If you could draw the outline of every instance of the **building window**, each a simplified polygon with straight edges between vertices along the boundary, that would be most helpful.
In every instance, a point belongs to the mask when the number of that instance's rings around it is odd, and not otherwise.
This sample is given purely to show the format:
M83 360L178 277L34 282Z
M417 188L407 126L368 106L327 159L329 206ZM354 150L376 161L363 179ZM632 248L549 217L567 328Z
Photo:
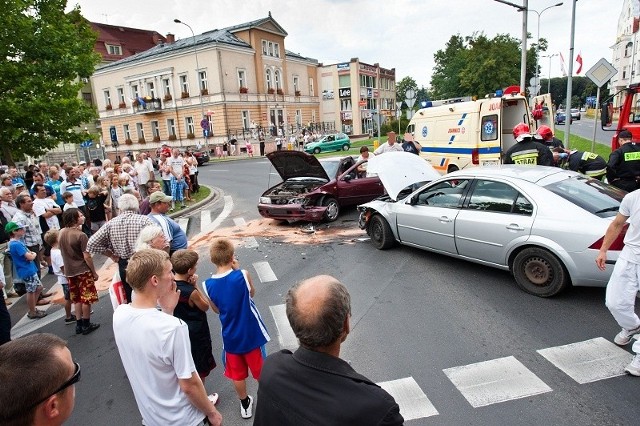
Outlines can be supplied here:
M165 96L168 95L170 96L171 94L171 87L170 80L169 78L165 78L162 80L163 88L163 92Z
M199 71L198 75L199 79L199 86L201 91L207 91L208 89L207 79L207 75L206 71Z
M187 76L188 75L184 74L179 76L179 80L182 93L184 93L188 94L189 92L189 86Z
M300 128L302 124L302 113L300 109L297 109L295 113L295 122L298 128Z
M195 130L194 121L193 117L190 116L185 118L185 125L187 134L195 134Z
M263 55L267 55L268 51L267 42L266 40L262 40L262 51Z
M128 124L124 124L123 127L124 134L125 138L125 140L131 140L129 126Z
M85 102L89 105L93 105L92 99L92 95L93 94L89 93L82 92L82 97Z
M267 90L272 89L273 87L272 78L272 74L270 69L267 69L266 72L266 78Z
M137 135L138 139L144 139L144 133L143 124L141 123L136 123L136 127Z
M274 56L273 49L273 42L269 41L268 44L268 56Z
M121 88L117 88L117 93L119 104L120 102L122 104L126 102L124 91L124 88L120 87Z
M242 125L245 130L249 129L250 124L249 115L249 111L245 110L244 109L241 113Z
M316 110L312 110L312 123L316 123Z
M110 92L109 90L105 90L103 91L104 95L105 105L110 106L111 104Z
M154 120L150 122L152 132L152 136L155 138L159 138L160 137L159 126L159 122Z
M274 74L275 85L276 89L281 89L281 75L279 70L276 70Z
M131 85L131 90L132 98L137 99L139 96L138 85L134 84L135 85Z
M237 70L239 87L248 87L247 85L246 78L246 74L245 70Z
M338 78L338 87L340 88L344 88L351 87L351 82L350 75L340 75Z
M280 57L279 50L279 45L278 43L274 43L274 56L278 58Z
M122 50L121 46L117 45L106 44L106 49L107 47L108 54L112 55L116 55L121 56L122 54Z
M299 92L300 90L299 81L299 77L297 76L293 76L293 80L294 92Z
M624 57L628 57L631 56L632 52L632 49L633 45L630 41L625 47L624 53Z
M167 119L167 123L168 135L171 136L176 136L176 131L175 120L171 118L172 119Z
M309 95L311 96L315 96L314 83L314 82L313 78L309 78Z
M153 82L147 82L147 95L151 97L151 98L155 98L155 87Z

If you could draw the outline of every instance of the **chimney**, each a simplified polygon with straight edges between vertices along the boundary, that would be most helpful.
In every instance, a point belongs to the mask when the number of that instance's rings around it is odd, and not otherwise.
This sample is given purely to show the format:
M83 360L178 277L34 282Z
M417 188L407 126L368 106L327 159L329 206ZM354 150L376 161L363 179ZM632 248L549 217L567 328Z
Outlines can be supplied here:
M175 43L175 35L171 33L167 33L166 38L166 44L171 44Z

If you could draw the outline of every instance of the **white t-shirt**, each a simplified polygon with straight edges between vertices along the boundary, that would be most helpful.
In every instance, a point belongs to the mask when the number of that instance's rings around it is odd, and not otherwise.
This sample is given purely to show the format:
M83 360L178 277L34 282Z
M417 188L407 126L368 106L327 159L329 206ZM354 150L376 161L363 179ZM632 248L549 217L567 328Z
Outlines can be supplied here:
M189 379L196 370L191 354L188 327L182 320L152 308L148 309L137 309L128 304L123 304L116 309L113 316L113 327L116 344L139 409L146 425L180 425L193 426L205 419L205 415L192 405L186 395L180 388L178 379Z
M383 154L383 153L396 151L400 151L400 152L404 151L401 145L397 143L392 144L391 146L388 142L385 142L385 143L379 146L374 152L375 155Z
M184 168L185 161L183 157L179 156L176 158L172 156L168 160L172 170L175 175L180 179L183 175Z
M146 184L150 180L153 173L153 169L147 161L143 160L142 162L136 161L134 163L134 168L137 173L138 177L138 184Z
M619 213L625 216L629 217L629 227L624 238L624 247L619 256L620 258L636 264L640 263L640 191L634 191L624 196L619 209Z
M57 248L51 248L51 262L54 273L57 277L58 284L68 284L68 281L66 277L63 273L61 267L64 267L63 259L61 254L61 250Z
M52 209L58 207L57 203L52 200L52 199L47 197L43 199L37 198L33 199L33 211L38 217L45 213L47 209ZM59 220L55 214L50 217L45 219L49 229L60 229Z

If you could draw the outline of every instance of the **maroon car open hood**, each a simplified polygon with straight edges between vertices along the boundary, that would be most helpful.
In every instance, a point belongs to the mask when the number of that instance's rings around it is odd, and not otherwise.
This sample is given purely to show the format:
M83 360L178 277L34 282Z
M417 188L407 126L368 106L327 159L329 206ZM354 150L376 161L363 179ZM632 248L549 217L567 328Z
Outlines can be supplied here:
M284 181L292 178L301 177L310 177L321 178L329 181L330 179L325 170L316 157L299 151L276 151L265 155L271 162L278 173Z

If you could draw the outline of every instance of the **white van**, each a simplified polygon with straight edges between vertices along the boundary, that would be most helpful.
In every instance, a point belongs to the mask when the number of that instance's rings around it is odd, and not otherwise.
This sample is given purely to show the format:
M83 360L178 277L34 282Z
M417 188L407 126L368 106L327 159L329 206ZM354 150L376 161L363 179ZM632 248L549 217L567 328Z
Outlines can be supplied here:
M491 95L487 98L465 102L443 102L441 106L422 108L416 112L408 125L405 139L412 138L421 144L421 156L431 163L434 168L442 174L469 167L500 164L502 155L515 143L512 133L514 126L521 122L528 123L533 134L540 125L547 125L553 129L553 118L550 95L546 94L533 98L534 105L542 112L535 121L526 98L515 90L503 96Z

